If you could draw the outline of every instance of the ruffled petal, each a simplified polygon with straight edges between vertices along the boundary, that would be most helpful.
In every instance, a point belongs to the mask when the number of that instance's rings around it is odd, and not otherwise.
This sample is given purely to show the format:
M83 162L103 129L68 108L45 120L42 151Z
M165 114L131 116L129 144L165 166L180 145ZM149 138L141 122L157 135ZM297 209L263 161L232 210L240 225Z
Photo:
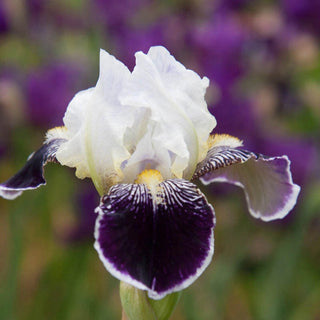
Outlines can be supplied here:
M73 98L68 107L64 117L64 123L68 133L68 142L61 147L57 153L57 158L61 164L77 168L76 175L80 178L91 177L97 188L101 192L106 192L109 186L117 182L122 179L122 174L121 165L130 155L130 151L125 143L126 130L132 127L135 121L137 115L134 110L123 105L119 102L118 95L130 75L130 72L125 65L106 52L101 49L100 56L100 74L96 87L80 92Z
M207 139L216 122L214 118L208 111L204 97L209 81L206 77L201 79L195 72L188 70L181 64L163 47L152 47L146 55L141 52L136 54L137 65L132 73L119 61L105 51L100 51L100 72L98 81L95 87L79 92L69 104L63 120L65 127L64 137L68 140L57 152L56 156L61 164L76 168L76 176L82 179L87 177L91 178L100 194L106 194L112 185L120 183L132 183L137 175L144 169L157 169L165 179L176 178L190 179L198 162L204 158L208 150Z
M6 199L12 200L21 195L23 191L31 189L35 189L42 185L46 184L43 174L43 167L49 162L57 162L56 157L56 152L61 145L67 140L63 139L53 139L51 140L47 140L40 149L30 155L24 167L8 180L0 185L0 196Z
M237 138L226 137L226 145L220 142L224 139L219 139L219 144L213 146L209 151L206 159L199 164L193 178L201 177L200 179L205 185L214 182L227 182L242 187L244 190L249 210L253 217L268 221L283 218L292 210L296 203L298 195L300 191L300 187L293 183L290 168L290 162L287 156L275 157L268 157L248 151L236 149L227 142Z
M105 267L113 276L148 292L149 298L160 299L169 293L182 290L198 278L212 259L213 251L213 230L215 223L215 218L213 209L204 196L194 184L182 179L162 181L158 186L157 194L152 194L145 184L121 184L112 187L108 195L102 197L101 203L96 211L99 215L96 223L95 236L96 240L95 247Z
M130 78L120 96L120 100L123 104L138 108L144 108L150 112L149 125L145 134L151 138L149 144L153 150L153 162L149 164L151 169L159 170L166 179L174 177L190 179L198 162L205 157L207 150L207 138L216 124L215 118L209 113L204 99L205 91L209 84L209 80L205 77L201 79L195 72L187 69L172 56L164 47L151 47L147 55L140 52L136 53L136 65ZM135 163L145 162L146 156L144 145L138 145L134 155ZM163 171L163 168L169 168L170 175ZM130 158L127 166L133 165Z

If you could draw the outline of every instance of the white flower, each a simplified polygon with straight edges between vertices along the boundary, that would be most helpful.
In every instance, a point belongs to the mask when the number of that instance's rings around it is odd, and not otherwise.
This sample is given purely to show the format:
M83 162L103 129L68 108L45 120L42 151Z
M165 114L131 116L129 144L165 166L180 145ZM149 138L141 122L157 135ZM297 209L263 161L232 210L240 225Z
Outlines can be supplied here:
M124 182L133 182L141 171L145 168L158 170L164 179L177 178L190 179L195 170L197 163L204 159L208 150L207 140L216 123L215 119L208 111L204 96L209 83L207 78L201 78L193 71L187 69L180 63L163 47L152 47L147 54L140 52L136 53L136 65L132 73L119 61L105 51L100 50L100 75L95 87L79 92L70 103L64 117L65 129L57 128L49 131L48 140L60 137L66 139L57 152L56 157L61 164L77 168L76 174L80 178L91 177L100 193L106 193L112 184Z
M290 162L286 156L268 157L242 149L242 141L228 135L210 134L216 124L215 119L208 111L204 96L209 83L207 78L201 78L178 62L162 47L152 47L147 54L136 53L136 65L132 73L120 62L102 49L100 53L100 75L96 86L78 93L69 104L64 119L64 126L49 130L44 145L29 157L25 166L14 176L0 185L0 196L12 200L28 189L34 189L45 183L43 168L47 162L55 162L76 168L76 175L80 178L91 177L102 198L96 210L98 214L95 232L95 247L106 269L117 278L146 291L151 298L159 299L172 292L181 290L190 285L205 269L211 261L213 253L213 233L215 218L213 207L207 202L206 198L192 181L199 178L205 184L222 181L238 185L244 189L249 211L253 217L266 221L283 218L295 205L300 189L291 179Z

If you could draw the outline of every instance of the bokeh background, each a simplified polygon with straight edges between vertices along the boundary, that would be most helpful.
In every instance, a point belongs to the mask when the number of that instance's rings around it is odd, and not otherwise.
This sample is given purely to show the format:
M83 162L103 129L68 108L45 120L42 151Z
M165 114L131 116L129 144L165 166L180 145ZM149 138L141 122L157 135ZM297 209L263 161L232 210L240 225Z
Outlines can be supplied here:
M237 319L279 320L288 319L299 320L320 319L320 181L319 177L320 109L320 0L282 0L277 1L223 0L167 0L161 1L137 0L0 0L0 181L4 181L23 165L27 156L41 145L46 129L61 124L66 106L76 92L95 85L98 75L99 48L104 48L130 67L134 67L134 52L141 50L146 52L151 45L164 45L180 61L189 68L209 77L211 84L207 94L208 105L218 122L216 132L233 134L244 140L247 149L269 155L287 154L291 158L294 181L302 186L298 204L288 217L279 222L262 223L249 216L241 189L224 185L215 185L204 189L216 211L215 250L214 259L204 274L190 287L185 290L172 318L176 320ZM105 271L93 247L94 210L99 200L90 182L77 180L72 169L51 164L46 167L47 186L32 192L26 192L15 201L0 200L0 320L75 319L121 319L121 308L118 295L118 282Z

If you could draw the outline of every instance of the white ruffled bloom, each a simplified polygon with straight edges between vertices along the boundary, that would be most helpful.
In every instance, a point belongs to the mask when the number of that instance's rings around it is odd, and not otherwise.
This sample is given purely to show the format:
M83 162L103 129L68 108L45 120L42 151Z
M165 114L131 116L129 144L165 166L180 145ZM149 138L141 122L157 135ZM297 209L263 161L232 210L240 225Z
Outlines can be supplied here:
M69 104L63 120L64 126L49 130L44 144L29 157L24 167L12 177L0 185L0 196L9 199L16 199L23 191L34 189L45 184L43 168L50 161L76 168L76 175L80 178L91 177L101 197L100 205L95 210L98 214L94 236L96 240L94 246L107 270L117 278L147 292L150 298L159 299L170 293L182 290L195 281L207 267L213 257L215 217L214 209L193 181L199 179L205 184L216 182L227 182L243 188L251 216L266 221L284 218L295 205L300 189L292 180L289 159L285 156L270 157L242 149L242 141L226 134L210 134L216 124L215 119L208 111L204 96L210 81L183 67L164 47L152 47L147 54L136 52L136 65L132 73L119 61L104 51L100 51L100 75L96 86L78 93Z
M176 177L190 179L198 163L205 158L208 150L207 140L216 123L215 119L208 111L204 96L209 83L208 77L200 78L196 72L187 69L172 56L164 47L159 46L151 48L147 54L136 52L136 66L131 74L126 66L104 50L100 50L100 75L95 87L79 92L70 103L63 119L65 127L49 130L49 140L56 136L66 138L67 142L59 148L56 157L61 164L76 168L76 175L80 178L91 177L98 190L105 193L111 185L122 182L132 182L144 168L158 170L165 180Z

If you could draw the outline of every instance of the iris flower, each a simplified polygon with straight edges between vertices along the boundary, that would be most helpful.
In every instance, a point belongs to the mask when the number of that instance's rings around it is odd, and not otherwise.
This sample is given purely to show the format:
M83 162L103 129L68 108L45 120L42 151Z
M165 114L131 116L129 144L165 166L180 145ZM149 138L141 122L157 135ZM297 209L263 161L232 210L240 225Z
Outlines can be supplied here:
M210 81L179 63L163 46L151 47L148 53L136 52L136 67L131 73L126 66L105 51L100 51L100 75L95 87L77 93L68 106L63 120L64 126L48 130L44 144L40 149L30 155L24 167L14 176L0 185L0 196L9 199L14 199L26 190L37 188L46 183L43 174L43 168L49 161L76 168L76 176L81 179L91 178L102 199L96 210L98 214L94 233L95 247L104 266L113 276L140 289L147 291L150 298L159 299L172 292L180 291L190 285L201 275L212 259L214 248L215 211L194 182L198 180L205 184L216 182L227 182L243 187L250 214L255 218L268 221L285 217L294 206L300 189L291 179L290 162L286 156L269 157L243 149L241 140L230 135L211 133L217 124L214 116L209 113L204 96Z

